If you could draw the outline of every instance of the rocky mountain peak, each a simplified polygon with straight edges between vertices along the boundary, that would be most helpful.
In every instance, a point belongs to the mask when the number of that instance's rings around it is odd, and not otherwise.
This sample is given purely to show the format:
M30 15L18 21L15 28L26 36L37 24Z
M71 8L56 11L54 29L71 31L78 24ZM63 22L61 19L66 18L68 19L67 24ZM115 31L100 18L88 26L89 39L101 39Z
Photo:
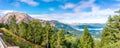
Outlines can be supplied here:
M0 22L3 23L7 23L7 21L11 18L9 17L15 16L16 18L17 23L23 20L27 22L28 21L32 21L30 20L34 19L27 14L18 12L10 12L6 14L0 18Z

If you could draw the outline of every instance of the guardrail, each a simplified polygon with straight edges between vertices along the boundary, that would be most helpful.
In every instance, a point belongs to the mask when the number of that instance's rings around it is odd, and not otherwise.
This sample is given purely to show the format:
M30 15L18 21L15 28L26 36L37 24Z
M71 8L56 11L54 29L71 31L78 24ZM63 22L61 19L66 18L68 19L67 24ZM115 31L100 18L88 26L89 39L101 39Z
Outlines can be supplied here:
M7 48L7 46L3 41L0 36L0 44L2 48Z
M1 37L4 35L1 33L0 34L0 48L19 48L19 46L7 46L4 42Z

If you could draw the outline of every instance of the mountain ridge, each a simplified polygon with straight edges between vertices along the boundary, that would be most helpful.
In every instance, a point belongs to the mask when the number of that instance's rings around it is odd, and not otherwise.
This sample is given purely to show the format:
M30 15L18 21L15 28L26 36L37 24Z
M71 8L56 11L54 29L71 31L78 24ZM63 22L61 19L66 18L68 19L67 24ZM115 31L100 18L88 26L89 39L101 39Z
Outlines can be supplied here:
M23 20L26 22L33 20L33 18L27 14L19 12L8 12L8 13L1 17L0 19L0 23L7 23L9 21L10 17L15 16L16 18L16 22L18 23L22 21Z
M47 21L46 20L38 19L33 18L27 14L18 12L10 12L6 14L0 18L0 23L7 23L8 21L9 19L10 21L10 17L15 16L16 18L16 22L18 23L24 20L26 22L33 20L38 20L42 23L41 24L45 25L43 24ZM70 33L75 34L79 34L77 33L81 34L81 32L71 27L70 25L63 23L60 22L55 20L52 20L48 21L49 23L57 28L60 28Z

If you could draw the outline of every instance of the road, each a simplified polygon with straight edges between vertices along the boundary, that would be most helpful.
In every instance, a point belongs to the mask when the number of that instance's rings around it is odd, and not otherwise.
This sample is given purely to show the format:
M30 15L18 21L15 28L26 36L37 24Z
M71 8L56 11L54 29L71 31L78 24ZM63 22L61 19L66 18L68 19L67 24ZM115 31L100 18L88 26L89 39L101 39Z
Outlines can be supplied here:
M4 42L1 37L2 37L2 35L4 34L0 33L0 48L7 48L7 46Z
M3 48L7 48L7 46L3 41L1 37L0 38L0 47Z

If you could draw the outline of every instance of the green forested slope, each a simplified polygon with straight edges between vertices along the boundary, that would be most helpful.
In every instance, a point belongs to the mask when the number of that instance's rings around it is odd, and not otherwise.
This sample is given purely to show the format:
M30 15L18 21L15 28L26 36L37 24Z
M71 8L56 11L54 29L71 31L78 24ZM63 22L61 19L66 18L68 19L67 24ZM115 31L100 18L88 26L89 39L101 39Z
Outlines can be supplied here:
M6 24L0 23L1 32L4 33L5 37L4 35L3 41L4 39L5 41L8 45L16 45L21 47L22 48L30 48L28 47L33 48L120 48L120 15L116 15L111 17L110 18L109 16L108 21L105 28L104 28L102 32L102 36L101 40L95 40L95 38L92 38L91 35L88 30L90 30L86 27L85 26L84 30L83 34L78 36L76 35L71 34L67 34L65 30L57 28L52 24L46 21L43 25L40 21L41 20L35 20L35 19L28 22L24 22L24 20L19 23L16 23L15 16L11 17L8 23L9 24ZM63 25L60 25L61 28L62 28L61 26ZM65 28L64 26L63 28Z
M40 45L34 44L26 40L25 39L18 36L17 36L10 31L4 28L0 28L0 32L4 34L3 40L6 41L7 45L10 46L19 46L21 48L30 48L28 47L35 48L42 48ZM10 39L9 40L9 41L6 40Z

